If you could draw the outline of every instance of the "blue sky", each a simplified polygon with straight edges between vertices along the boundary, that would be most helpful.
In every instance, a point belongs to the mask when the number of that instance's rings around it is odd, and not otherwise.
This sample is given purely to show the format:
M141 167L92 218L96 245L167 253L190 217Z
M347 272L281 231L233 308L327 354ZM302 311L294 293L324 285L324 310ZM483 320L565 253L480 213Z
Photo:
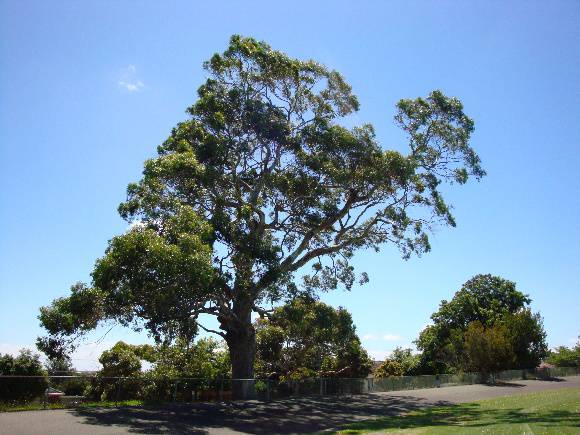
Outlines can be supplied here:
M139 178L144 159L151 157L176 123L186 118L184 109L195 100L195 92L205 76L201 63L226 46L231 33L257 37L295 57L316 59L344 74L362 103L354 122L373 122L383 147L404 149L404 138L393 124L394 104L400 99L425 95L435 88L460 98L477 125L472 141L489 175L481 181L449 191L458 224L456 229L440 228L432 237L432 253L404 262L393 248L358 254L356 263L371 276L369 285L322 295L323 301L350 309L364 344L375 357L383 357L397 345L410 345L442 299L449 299L465 280L478 273L497 274L517 282L519 289L531 295L533 309L542 312L550 346L570 344L580 332L580 181L580 2L371 2L273 2L105 1L97 2L0 1L0 353L32 345L40 330L37 319L38 307L66 294L71 283L88 280L94 261L102 254L109 238L126 230L127 224L116 214L117 205L124 199L126 184ZM116 327L97 345L103 330L94 333L74 359L79 368L94 368L101 349L120 339L137 343L148 337Z

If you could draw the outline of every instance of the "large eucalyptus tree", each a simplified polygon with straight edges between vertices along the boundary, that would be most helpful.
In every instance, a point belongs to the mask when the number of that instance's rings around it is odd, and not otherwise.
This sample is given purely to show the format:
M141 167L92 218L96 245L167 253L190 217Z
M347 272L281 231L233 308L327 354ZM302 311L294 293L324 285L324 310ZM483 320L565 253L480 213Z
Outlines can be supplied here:
M128 187L128 200L118 208L122 217L134 223L126 233L112 239L104 256L96 262L92 285L76 284L68 297L55 300L51 306L42 308L40 318L49 335L39 339L39 347L50 353L64 352L76 337L106 319L147 328L158 340L191 334L199 327L223 336L230 350L233 378L252 378L255 352L255 333L251 319L252 311L264 316L275 302L343 285L349 290L357 279L350 261L355 251L390 244L399 247L404 258L430 250L428 235L432 224L456 225L439 189L442 183L464 184L470 176L479 178L485 175L477 155L468 143L474 122L464 114L461 102L435 90L428 97L399 101L394 122L407 133L408 154L382 149L370 124L350 129L338 124L342 118L358 110L359 104L341 75L316 62L293 59L252 38L233 36L225 53L214 55L205 65L210 77L198 90L199 99L187 110L191 118L178 124L158 150L158 157L145 162L142 180ZM219 328L212 330L200 322L201 314L215 316ZM368 280L364 272L359 279Z

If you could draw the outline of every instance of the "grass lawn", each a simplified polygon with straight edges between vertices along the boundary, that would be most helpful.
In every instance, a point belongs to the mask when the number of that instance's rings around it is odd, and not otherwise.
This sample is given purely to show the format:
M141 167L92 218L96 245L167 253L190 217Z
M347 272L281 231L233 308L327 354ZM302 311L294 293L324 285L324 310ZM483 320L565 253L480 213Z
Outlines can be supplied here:
M479 433L524 434L580 434L580 388L558 390L504 397L445 407L434 407L411 412L404 415L364 421L351 424L345 427L339 434L354 434L374 432L392 432L408 434Z

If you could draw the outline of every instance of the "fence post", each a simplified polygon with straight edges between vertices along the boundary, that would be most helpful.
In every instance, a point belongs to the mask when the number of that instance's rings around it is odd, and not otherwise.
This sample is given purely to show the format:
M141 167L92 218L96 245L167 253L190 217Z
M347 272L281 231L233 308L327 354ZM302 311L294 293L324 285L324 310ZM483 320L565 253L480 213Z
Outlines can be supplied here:
M48 397L48 393L50 386L50 377L48 377L47 380L47 387L45 390L43 397L43 409L46 409L47 405Z
M120 390L120 379L117 379L116 382L116 389L115 402L115 406L119 406L118 405Z

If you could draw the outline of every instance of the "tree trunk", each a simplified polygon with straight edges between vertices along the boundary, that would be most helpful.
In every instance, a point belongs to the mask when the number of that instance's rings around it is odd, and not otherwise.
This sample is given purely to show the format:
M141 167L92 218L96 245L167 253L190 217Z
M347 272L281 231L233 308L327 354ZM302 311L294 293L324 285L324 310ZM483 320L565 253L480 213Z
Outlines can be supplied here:
M234 328L228 328L226 332L226 342L228 346L232 368L232 391L234 399L249 399L254 398L255 394L254 385L254 363L256 351L255 331L249 315L247 321L239 324Z

